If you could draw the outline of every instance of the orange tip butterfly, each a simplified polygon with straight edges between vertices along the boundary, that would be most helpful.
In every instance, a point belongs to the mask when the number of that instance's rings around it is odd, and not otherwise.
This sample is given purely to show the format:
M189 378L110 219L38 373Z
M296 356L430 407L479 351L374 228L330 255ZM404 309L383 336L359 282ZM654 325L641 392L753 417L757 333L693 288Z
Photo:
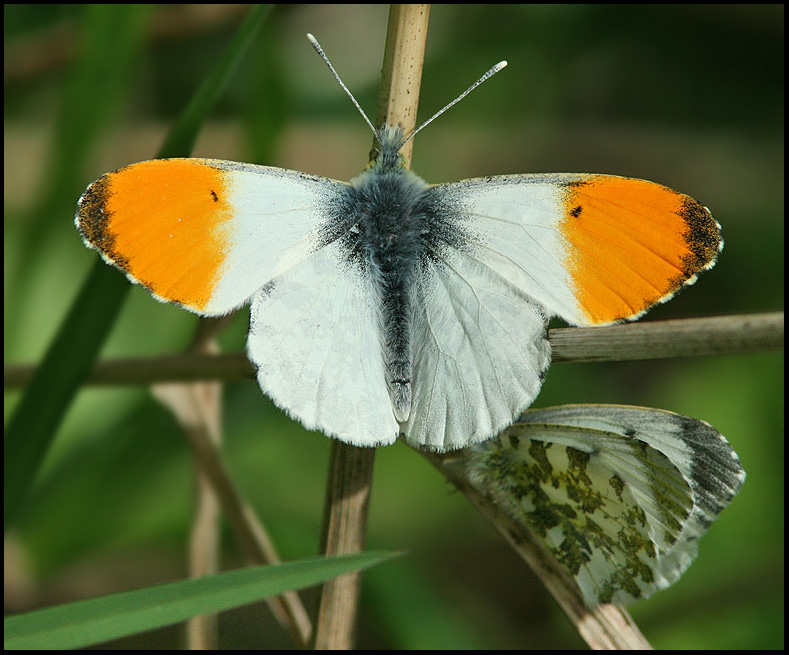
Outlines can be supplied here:
M634 319L694 281L699 272L712 267L721 248L720 227L707 209L690 197L649 181L594 174L538 174L493 176L431 186L405 167L399 150L420 129L505 65L503 61L408 137L395 125L374 129L378 152L368 168L348 183L279 168L208 159L162 159L133 164L104 175L91 184L79 200L75 222L86 245L162 301L174 303L203 316L220 316L251 303L247 351L264 394L306 427L359 446L391 445L400 435L412 445L438 451L453 450L489 439L511 424L536 398L551 360L546 324L553 315L576 326L594 326ZM316 49L340 81L314 38L309 36Z

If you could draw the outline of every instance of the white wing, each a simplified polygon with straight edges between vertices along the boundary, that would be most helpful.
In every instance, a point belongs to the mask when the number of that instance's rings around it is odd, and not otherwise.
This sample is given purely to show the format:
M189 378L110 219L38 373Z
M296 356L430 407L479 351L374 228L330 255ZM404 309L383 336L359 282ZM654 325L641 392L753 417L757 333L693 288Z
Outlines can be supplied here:
M355 445L370 446L390 444L397 438L398 430L388 392L380 342L380 304L371 278L362 276L348 261L347 255L336 242L322 248L274 280L256 295L253 301L248 342L248 355L258 368L258 380L261 387L276 403L310 429L317 429Z
M418 284L413 331L414 372L412 411L403 431L408 442L440 451L454 449L490 438L512 422L513 418L530 405L537 394L550 361L550 349L546 336L547 322L542 308L503 277L482 264L463 250L449 248L444 254L442 263L431 262Z
M706 422L663 410L613 405L569 405L548 410L550 419L565 425L611 432L642 442L666 456L689 484L693 497L693 507L674 543L662 553L660 574L666 581L664 586L671 584L686 570L695 556L698 540L738 492L745 479L745 473L735 452L725 438L713 427ZM546 417L540 409L525 414L523 418L530 423L543 421Z
M719 433L706 423L664 411L620 406L579 405L529 411L499 438L473 448L467 461L470 482L544 540L545 545L575 578L588 604L644 598L676 581L695 558L698 540L738 491L745 477L736 454Z

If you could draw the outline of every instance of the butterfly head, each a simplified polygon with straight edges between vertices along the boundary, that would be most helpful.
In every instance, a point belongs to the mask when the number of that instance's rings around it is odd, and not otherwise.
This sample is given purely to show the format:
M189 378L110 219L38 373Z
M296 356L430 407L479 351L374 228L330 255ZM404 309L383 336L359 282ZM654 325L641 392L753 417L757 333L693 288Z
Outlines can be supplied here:
M405 162L400 150L407 140L404 136L402 129L398 126L382 125L375 132L375 145L371 154L371 158L370 167L386 170L393 170L400 169L405 167Z

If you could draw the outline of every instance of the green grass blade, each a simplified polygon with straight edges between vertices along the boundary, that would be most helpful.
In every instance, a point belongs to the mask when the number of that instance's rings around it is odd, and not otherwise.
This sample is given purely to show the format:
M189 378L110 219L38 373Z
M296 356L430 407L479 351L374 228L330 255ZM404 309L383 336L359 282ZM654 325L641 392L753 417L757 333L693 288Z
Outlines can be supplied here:
M14 245L15 265L11 272L14 288L10 307L25 303L19 299L35 291L31 286L47 252L46 244L60 239L73 228L64 219L64 208L73 204L75 191L84 185L85 162L95 153L95 146L120 108L128 103L131 92L131 86L149 28L152 7L141 4L87 4L72 9L78 53L60 89L55 122L48 152L42 157L44 171L31 208L25 217L25 229L19 233ZM20 336L15 333L16 324L11 323L9 332L12 341Z
M227 81L231 78L237 66L252 43L271 4L262 4L254 7L219 61L205 79L189 103L157 154L157 158L175 157L184 156L192 151L201 125L219 98Z
M18 407L9 422L4 443L4 524L7 528L43 459L56 430L67 410L78 387L88 374L106 336L109 332L130 286L123 276L97 259L71 308L44 357L44 361L27 387ZM101 302L101 311L97 311L97 301Z
M39 467L61 421L96 358L112 327L130 287L121 276L97 259L96 263L55 337L33 379L25 391L7 427L4 442L4 528L10 525ZM241 59L247 50L270 5L258 5L253 8L221 59L205 80L170 133L158 156L189 156L199 129Z
M180 622L197 615L218 612L241 606L290 591L316 585L339 575L368 568L399 555L392 552L370 552L332 558L315 558L277 565L234 570L216 575L170 583L57 606L4 618L4 649L53 649L80 648Z

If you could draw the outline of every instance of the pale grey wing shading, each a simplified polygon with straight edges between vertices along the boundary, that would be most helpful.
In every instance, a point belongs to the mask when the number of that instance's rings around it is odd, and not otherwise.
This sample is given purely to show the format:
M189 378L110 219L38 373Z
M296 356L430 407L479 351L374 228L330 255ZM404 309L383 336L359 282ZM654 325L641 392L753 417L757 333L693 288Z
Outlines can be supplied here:
M401 427L409 444L440 451L455 449L490 438L511 423L537 396L550 360L550 349L546 336L547 323L542 307L500 276L494 274L463 250L447 247L439 260L429 260L416 280L412 338L413 357L412 408L408 419Z
M691 563L697 552L697 541L736 492L745 476L734 453L722 437L706 423L662 411L643 408L580 405L529 411L498 438L472 449L467 469L471 482L544 540L546 546L575 578L588 604L644 598L676 581ZM698 464L717 472L699 476Z
M248 346L248 356L258 369L258 380L262 389L279 406L309 429L317 429L357 446L378 446L394 442L399 434L388 393L380 340L380 304L373 280L348 261L346 250L336 241L321 248L281 275L276 277L253 298Z

